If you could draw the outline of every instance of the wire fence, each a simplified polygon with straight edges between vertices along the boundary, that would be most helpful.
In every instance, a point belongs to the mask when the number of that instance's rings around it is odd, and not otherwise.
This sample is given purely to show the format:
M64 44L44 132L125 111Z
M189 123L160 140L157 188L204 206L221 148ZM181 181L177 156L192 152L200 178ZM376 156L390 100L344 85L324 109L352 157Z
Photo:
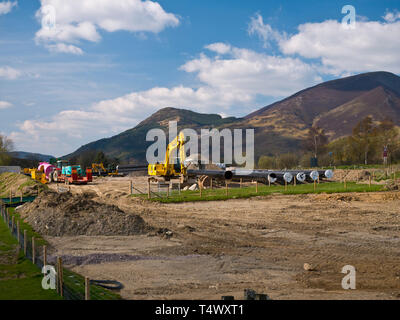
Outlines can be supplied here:
M4 222L9 229L12 235L18 242L18 250L23 250L25 257L38 267L42 271L44 266L49 266L51 262L55 264L56 278L56 289L58 294L62 296L64 300L117 300L121 299L119 295L96 284L103 281L90 280L62 266L62 258L47 256L47 245L38 245L43 241L37 241L34 236L30 237L27 231L20 228L20 223L23 221L15 215L10 213L4 202L0 201L1 212L1 216ZM114 283L112 280L108 282ZM107 281L102 282L107 283Z

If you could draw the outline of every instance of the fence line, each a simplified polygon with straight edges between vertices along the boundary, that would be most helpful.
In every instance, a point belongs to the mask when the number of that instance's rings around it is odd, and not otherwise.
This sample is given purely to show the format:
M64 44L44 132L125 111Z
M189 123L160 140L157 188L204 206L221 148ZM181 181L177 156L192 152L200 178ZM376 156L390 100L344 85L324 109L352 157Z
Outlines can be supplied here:
M85 278L61 266L60 270L56 270L56 290L65 300L85 300L85 293L89 293L89 295L92 300L117 300L119 297L100 287L98 287L90 284L96 281L87 281L85 284ZM41 271L49 259L44 255L47 253L46 246L39 246L38 241L33 238L33 242L27 235L27 230L21 230L20 219L15 223L15 215L12 216L14 219L10 219L10 215L5 204L0 199L0 206L1 216L8 229L10 229L12 236L18 240L18 250L24 249L25 257L37 266Z

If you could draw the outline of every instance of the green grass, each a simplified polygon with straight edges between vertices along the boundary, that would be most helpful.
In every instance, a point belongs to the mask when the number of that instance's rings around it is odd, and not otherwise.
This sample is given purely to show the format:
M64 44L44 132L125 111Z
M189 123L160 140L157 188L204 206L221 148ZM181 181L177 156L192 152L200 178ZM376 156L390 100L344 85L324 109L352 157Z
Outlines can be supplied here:
M76 293L84 299L85 293L85 278L82 276L72 271L63 268L63 279L65 284ZM95 285L90 285L90 292L91 300L117 300L122 299L120 295L111 291Z
M44 290L41 285L41 283L43 276L37 266L23 256L23 251L20 251L18 255L16 251L17 245L17 240L12 236L3 219L0 219L0 254L1 258L0 263L0 300L56 300L63 299L53 290Z
M64 268L64 283L75 292L78 292L82 299L84 297L84 277L78 274ZM27 230L28 239L29 238L35 237L35 243L39 246L47 245L46 240L39 234L34 231L30 225L26 223L21 219L19 214L15 213L15 208L9 208L10 220L13 215L15 218L15 222L20 221L21 234L23 230ZM96 285L91 285L91 296L92 300L102 299L109 300L121 299L120 295ZM24 258L23 253L21 253L19 259L23 260L22 266L31 265L36 272L39 269L28 260ZM5 229L5 235L8 231L9 236L15 245L17 244L17 240L12 237L3 220L1 219ZM32 280L20 284L23 286L28 285L33 281ZM0 251L3 246L3 242L0 236ZM14 270L17 274L21 274L18 267ZM14 296L18 299L18 290L16 290ZM35 276L40 278L40 283L43 276L40 274ZM2 279L1 273L2 267L0 264L0 280ZM2 280L0 282L0 291L2 288ZM4 288L7 288L6 284L7 280L4 283ZM4 247L4 249L9 250L9 247ZM7 265L3 267L7 270ZM1 295L0 293L0 299L3 299ZM23 299L31 299L29 298L20 298Z
M19 214L15 212L15 208L8 208L10 215L10 222L13 216L14 216L15 221L15 225L17 225L17 221L21 222L20 223L20 231L22 235L25 229L27 232L28 239L30 239L35 236L35 243L40 246L46 245L48 244L47 242L41 235L34 231L32 227L21 218L20 214Z
M229 188L227 197L225 188L213 189L214 190L208 189L202 190L202 198L199 191L181 191L180 196L176 191L167 198L165 194L160 198L153 195L150 201L165 203L174 203L200 201L212 201L234 199L243 199L258 196L264 196L272 194L290 194L329 193L362 192L375 192L384 190L384 186L380 185L371 185L371 187L367 184L358 184L354 182L347 182L346 189L343 183L337 182L333 182L329 183L318 183L315 192L313 184L299 184L296 186L288 185L286 191L284 186L277 185L267 186L259 184L257 194L255 186L239 188ZM147 195L133 195L133 196L147 199Z

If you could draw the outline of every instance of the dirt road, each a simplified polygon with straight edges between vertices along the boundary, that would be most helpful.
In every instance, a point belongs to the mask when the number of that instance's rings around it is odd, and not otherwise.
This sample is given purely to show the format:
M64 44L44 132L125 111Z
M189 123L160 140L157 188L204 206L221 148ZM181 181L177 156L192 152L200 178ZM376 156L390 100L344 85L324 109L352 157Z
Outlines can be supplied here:
M129 299L220 299L222 295L233 295L236 299L243 298L243 289L250 288L276 299L400 299L400 192L389 193L318 195L275 195L251 199L177 204L156 204L129 197L129 178L98 180L94 185L72 187L72 191L77 193L90 190L96 192L98 201L116 204L124 211L136 213L140 212L144 220L152 226L173 232L172 238L168 238L155 234L135 236L90 236L48 238L54 248L52 254L81 257L79 266L74 263L73 269L93 279L111 279L121 281L125 287L121 292L123 297ZM342 279L345 275L340 272L345 264L356 267L356 290L343 290L341 286ZM144 188L145 178L134 178L134 185ZM314 270L306 271L303 267L304 263L310 264ZM98 259L84 259L98 254Z

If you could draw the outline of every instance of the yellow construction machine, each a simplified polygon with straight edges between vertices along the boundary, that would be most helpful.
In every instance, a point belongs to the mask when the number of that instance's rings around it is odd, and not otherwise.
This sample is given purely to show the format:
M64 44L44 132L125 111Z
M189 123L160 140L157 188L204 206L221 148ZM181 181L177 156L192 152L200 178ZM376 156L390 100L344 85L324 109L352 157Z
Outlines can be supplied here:
M148 164L148 176L157 176L162 177L168 180L171 178L178 177L186 175L186 168L184 164L185 159L186 155L184 150L185 138L184 134L182 132L167 146L164 163L160 164ZM175 158L171 159L171 155L177 148L178 156L175 163Z
M43 184L47 184L48 182L45 175L44 171L36 169L29 169L30 173L32 179L41 182Z
M107 171L104 166L103 163L92 163L92 172L93 176L105 176L107 175Z

